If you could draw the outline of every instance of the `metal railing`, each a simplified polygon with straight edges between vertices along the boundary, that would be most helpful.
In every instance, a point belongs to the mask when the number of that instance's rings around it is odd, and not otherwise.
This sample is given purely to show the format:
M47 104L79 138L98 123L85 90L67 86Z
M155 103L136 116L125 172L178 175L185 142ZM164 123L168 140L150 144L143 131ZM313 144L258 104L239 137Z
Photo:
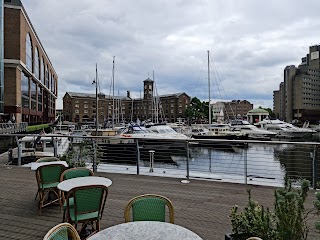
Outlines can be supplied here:
M0 123L0 134L9 134L22 132L26 131L28 124L27 122L24 122L20 123Z
M302 179L307 179L311 181L313 188L317 188L317 184L320 180L319 148L320 142L314 142L252 141L222 140L164 140L144 139L122 139L115 137L82 136L81 141L76 135L77 141L72 141L73 136L52 135L53 142L62 137L68 137L73 150L79 153L83 147L89 147L86 156L82 156L90 167L98 165L94 170L146 175L175 177L188 180L195 179L203 179L228 182L277 186L282 186L285 174L297 183ZM17 148L17 144L14 139L24 136L17 134L7 134L1 136L13 139L13 149ZM18 159L10 159L11 164L25 164L31 160ZM5 148L0 147L3 153L9 150ZM8 157L8 152L2 155ZM55 148L60 144L53 144ZM52 151L55 156L57 151ZM36 137L38 135L29 135Z

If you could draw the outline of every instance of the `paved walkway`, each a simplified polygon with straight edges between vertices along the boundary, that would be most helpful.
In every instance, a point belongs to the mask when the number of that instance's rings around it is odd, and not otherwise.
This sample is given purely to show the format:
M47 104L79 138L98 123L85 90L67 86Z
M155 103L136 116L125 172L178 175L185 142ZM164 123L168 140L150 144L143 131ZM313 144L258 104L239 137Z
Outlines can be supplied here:
M253 198L262 204L272 208L274 188L270 187L255 186L199 180L192 180L187 184L180 183L180 179L146 176L142 176L99 172L96 175L107 177L111 179L113 183L110 189L101 224L102 229L124 222L124 208L127 202L133 197L141 194L152 193L162 194L172 200L175 210L175 223L194 231L204 239L212 240L216 240L224 239L224 234L231 231L230 221L228 217L231 207L236 204L242 207L247 203L247 188L251 188L252 192ZM0 169L0 239L42 239L49 229L62 221L62 214L58 206L50 206L42 210L42 216L38 216L37 203L34 199L37 189L35 173L28 168L13 166L8 166L1 164ZM319 235L311 231L309 239L319 239ZM308 204L310 208L312 200L310 197ZM309 196L314 196L312 191Z

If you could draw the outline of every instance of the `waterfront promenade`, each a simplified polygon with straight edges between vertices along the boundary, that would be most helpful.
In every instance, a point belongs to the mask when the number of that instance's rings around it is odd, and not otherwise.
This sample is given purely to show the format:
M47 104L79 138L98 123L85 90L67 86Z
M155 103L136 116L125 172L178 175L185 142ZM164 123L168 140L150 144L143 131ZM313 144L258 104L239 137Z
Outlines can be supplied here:
M234 184L200 180L192 180L187 185L180 182L181 179L108 173L99 173L95 175L111 178L113 183L110 188L106 204L101 223L102 229L124 222L124 208L127 202L133 197L141 194L152 193L162 194L172 200L175 210L175 223L182 226L190 229L205 239L215 240L224 239L224 234L231 231L230 221L228 217L231 207L236 204L242 207L247 203L248 196L246 190L251 187L253 198L264 205L272 208L274 187L252 186L241 184ZM62 214L58 206L51 206L42 210L42 217L38 215L37 203L34 199L37 189L35 173L28 168L15 166L8 166L1 162L0 169L0 221L1 225L0 230L0 239L42 239L49 229L62 221ZM319 236L312 230L308 239L319 239ZM310 191L311 198L308 199L308 207L311 207L314 194ZM315 218L310 219L313 222Z

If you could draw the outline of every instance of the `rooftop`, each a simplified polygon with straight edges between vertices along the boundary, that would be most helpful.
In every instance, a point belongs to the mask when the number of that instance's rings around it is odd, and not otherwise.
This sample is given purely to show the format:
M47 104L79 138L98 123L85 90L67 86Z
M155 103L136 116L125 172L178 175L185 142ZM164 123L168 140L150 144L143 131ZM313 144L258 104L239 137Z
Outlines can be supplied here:
M193 231L204 239L217 240L224 239L224 233L231 233L231 226L229 216L231 207L236 204L241 208L245 206L248 200L247 189L251 187L253 198L265 206L272 208L273 202L273 196L275 188L250 185L224 183L211 181L197 180L192 180L187 185L180 182L181 179L135 175L131 175L110 173L101 173L99 172L95 175L106 177L111 179L113 183L110 187L110 189L101 223L101 230L124 222L124 208L127 202L133 197L141 194L150 193L154 193L161 194L169 198L174 203L175 217L175 223ZM15 166L9 166L2 164L0 167L0 198L1 206L0 217L1 221L0 236L10 239L42 239L46 232L54 226L62 222L62 214L58 206L50 206L43 209L42 216L38 215L37 203L34 199L37 191L37 185L34 171L32 171L28 168ZM312 239L317 236L315 232L311 231L310 235ZM308 206L312 206L312 199L309 199ZM310 192L310 196L315 195Z

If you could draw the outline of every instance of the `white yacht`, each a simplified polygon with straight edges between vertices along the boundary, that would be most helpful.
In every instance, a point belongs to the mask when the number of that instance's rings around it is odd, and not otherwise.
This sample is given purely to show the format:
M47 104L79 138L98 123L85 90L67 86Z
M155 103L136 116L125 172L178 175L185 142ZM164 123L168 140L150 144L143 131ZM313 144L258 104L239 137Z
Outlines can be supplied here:
M145 128L153 133L159 134L163 135L165 138L174 139L188 139L189 137L184 134L176 132L173 128L168 125L164 124L153 124L155 125L150 125Z
M276 136L277 134L274 132L259 128L251 124L247 121L243 120L234 120L230 122L231 129L233 129L241 132L242 133L247 135L249 139L256 140L270 140L271 138Z
M220 123L213 123L205 127L204 126L200 127L198 127L192 126L191 131L192 137L196 139L217 139L242 140L246 140L247 136L239 131L231 129L229 125L228 124Z
M300 128L293 125L277 119L275 120L265 119L255 124L258 127L265 130L271 131L275 133L277 138L302 139L307 139L312 137L312 136L316 131L309 128Z

